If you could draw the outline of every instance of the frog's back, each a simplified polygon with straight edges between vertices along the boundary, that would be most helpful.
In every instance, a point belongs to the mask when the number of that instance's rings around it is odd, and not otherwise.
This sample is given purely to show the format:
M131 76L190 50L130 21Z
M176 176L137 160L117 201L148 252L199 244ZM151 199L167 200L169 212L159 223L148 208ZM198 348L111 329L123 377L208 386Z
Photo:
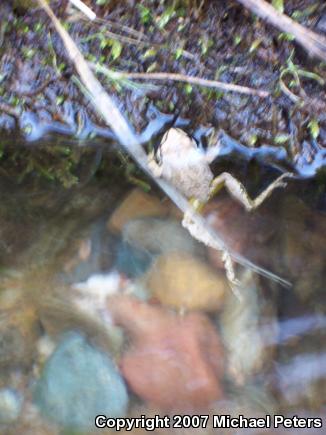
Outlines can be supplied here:
M205 154L202 150L198 148L196 142L182 130L174 128L170 128L161 141L160 150L162 176L178 189L188 198L195 198L204 202L208 199L210 190L210 185L213 179L213 175L211 171Z
M204 202L208 199L210 190L210 186L214 176L207 165L193 164L188 164L183 166L178 164L178 171L163 171L162 175L182 193L188 198L195 198L203 202Z

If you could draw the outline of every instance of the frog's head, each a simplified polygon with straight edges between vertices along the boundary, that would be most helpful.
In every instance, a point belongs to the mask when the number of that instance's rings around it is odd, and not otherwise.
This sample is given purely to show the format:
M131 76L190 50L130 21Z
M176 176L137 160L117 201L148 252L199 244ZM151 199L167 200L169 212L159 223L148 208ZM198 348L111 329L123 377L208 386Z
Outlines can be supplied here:
M197 145L194 139L189 136L186 132L178 128L170 128L164 135L158 148L156 155L157 160L160 164L165 157L170 156L185 152L186 154L189 150L197 148Z

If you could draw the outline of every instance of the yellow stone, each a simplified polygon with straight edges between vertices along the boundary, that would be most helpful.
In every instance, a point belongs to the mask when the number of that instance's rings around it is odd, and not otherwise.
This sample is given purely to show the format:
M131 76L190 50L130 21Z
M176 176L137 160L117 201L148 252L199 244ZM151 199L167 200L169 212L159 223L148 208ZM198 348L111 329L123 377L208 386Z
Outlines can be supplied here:
M225 277L223 273L219 274L214 272L210 267L201 261L186 254L174 253L176 254L163 255L157 259L145 277L145 282L152 295L158 299L163 304L179 309L196 310L200 310L208 312L213 312L219 309L223 303L225 292L230 291Z

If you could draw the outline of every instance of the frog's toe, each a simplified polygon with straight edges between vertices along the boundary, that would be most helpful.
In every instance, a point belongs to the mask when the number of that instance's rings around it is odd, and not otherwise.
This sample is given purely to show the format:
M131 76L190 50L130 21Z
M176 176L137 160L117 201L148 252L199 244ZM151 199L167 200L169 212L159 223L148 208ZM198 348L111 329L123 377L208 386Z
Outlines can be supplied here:
M282 180L286 178L294 178L294 174L289 172L282 174L278 179L278 180Z

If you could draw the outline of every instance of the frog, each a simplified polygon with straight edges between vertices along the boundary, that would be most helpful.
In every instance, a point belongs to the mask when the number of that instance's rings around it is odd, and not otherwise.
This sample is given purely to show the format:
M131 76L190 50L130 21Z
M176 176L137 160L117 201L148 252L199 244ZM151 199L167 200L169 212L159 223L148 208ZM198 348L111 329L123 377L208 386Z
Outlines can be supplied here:
M151 152L148 156L148 167L154 177L161 177L170 183L182 193L190 202L192 209L184 214L182 224L190 233L193 237L206 245L222 252L222 259L231 288L237 298L241 301L242 297L238 289L241 284L236 277L234 268L232 255L226 247L212 237L203 226L198 226L193 219L193 211L200 212L210 199L216 195L221 188L225 187L233 198L239 202L249 213L259 207L270 195L277 188L286 186L285 178L291 178L295 175L287 171L281 175L254 199L250 197L245 187L238 179L228 172L224 172L215 177L211 169L210 165L218 155L219 143L214 146L210 146L205 150L197 146L196 141L183 130L179 128L172 127L164 134L156 152ZM266 276L284 283L289 283L264 269ZM258 265L255 270L264 271Z
M277 188L284 188L287 184L284 180L287 178L292 178L293 174L289 172L284 173L275 180L254 199L250 197L245 187L238 179L228 172L224 172L215 177L210 167L210 165L216 157L219 145L212 146L205 150L197 145L196 141L183 130L179 128L172 127L163 136L156 153L152 152L149 156L149 167L155 177L162 177L176 187L184 196L190 200L196 210L199 210L224 187L225 187L232 197L237 201L249 212L258 208L271 194Z

